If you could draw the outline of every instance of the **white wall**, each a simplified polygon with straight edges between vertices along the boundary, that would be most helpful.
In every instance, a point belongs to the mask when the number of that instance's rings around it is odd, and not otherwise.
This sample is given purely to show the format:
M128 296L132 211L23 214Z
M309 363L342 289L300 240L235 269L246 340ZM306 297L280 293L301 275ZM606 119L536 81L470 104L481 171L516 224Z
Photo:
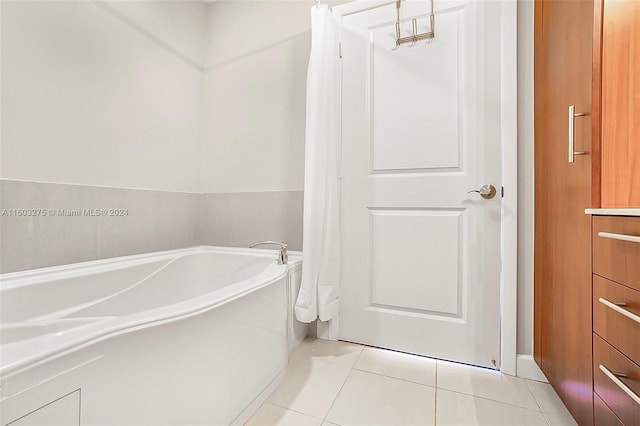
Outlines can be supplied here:
M171 2L2 1L1 41L2 81L2 113L0 177L7 179L196 192L200 190L198 165L201 136L202 57L205 26L205 4L199 1Z
M158 43L165 46L176 54L195 64L201 69L204 65L204 49L206 28L206 6L199 0L132 1L111 1L106 4L109 9L130 23Z
M208 37L205 58L204 99L204 140L202 156L202 187L204 192L253 192L303 189L306 74L310 47L310 1L220 1L209 4L207 8Z
M202 159L202 180L204 192L249 192L302 190L304 177L304 142L306 98L306 77L311 41L310 9L314 3L307 0L259 0L255 1L216 1L207 6L208 33L205 53L204 140ZM331 6L345 1L327 2Z
M518 182L518 332L517 353L531 355L533 351L533 261L534 235L533 230L534 218L534 142L533 106L534 101L533 80L534 4L532 0L518 0Z

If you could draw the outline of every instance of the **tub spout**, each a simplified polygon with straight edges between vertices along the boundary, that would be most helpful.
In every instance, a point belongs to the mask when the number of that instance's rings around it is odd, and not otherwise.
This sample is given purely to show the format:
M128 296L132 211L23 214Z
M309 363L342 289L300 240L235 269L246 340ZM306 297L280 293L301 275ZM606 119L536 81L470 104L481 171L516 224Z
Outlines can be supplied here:
M280 251L279 256L277 260L279 264L287 264L288 262L287 244L286 243L268 240L269 241L264 241L252 244L250 247L251 248L262 245L275 245L279 247Z

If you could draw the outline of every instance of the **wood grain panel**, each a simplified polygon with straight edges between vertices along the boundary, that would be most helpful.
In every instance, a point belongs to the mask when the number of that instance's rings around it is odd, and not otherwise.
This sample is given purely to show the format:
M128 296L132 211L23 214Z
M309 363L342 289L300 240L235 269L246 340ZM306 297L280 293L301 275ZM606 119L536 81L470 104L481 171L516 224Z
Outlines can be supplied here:
M625 426L602 400L597 394L594 397L594 424L598 426Z
M535 10L535 206L535 267L534 355L544 373L580 426L593 424L592 380L591 253L590 248L591 218L583 213L585 207L591 205L591 155L576 156L575 163L568 163L567 156L568 139L567 114L569 105L576 105L576 112L587 112L587 116L576 119L575 151L591 151L591 116L593 8L593 1L537 0Z
M598 300L602 298L614 303L626 303L624 308L640 316L640 292L594 275L593 310L593 331L635 362L640 364L640 324L605 305Z
M640 0L604 0L602 52L602 183L602 207L611 208L616 207L640 207L640 37L638 31L640 27Z
M608 377L602 372L599 366L603 365L612 372L619 376L620 380L633 392L640 395L640 366L634 363L598 336L594 334L594 389L597 394L625 425L640 425L640 405L629 396Z
M623 217L595 216L594 220L593 235L593 267L594 273L617 282L631 287L640 290L640 243L616 240L597 236L601 232L640 237L640 217Z
M592 147L591 151L592 165L592 171L591 206L597 208L601 206L601 126L602 68L602 25L604 4L604 0L594 0L593 44L592 53L592 109L591 113L592 127Z

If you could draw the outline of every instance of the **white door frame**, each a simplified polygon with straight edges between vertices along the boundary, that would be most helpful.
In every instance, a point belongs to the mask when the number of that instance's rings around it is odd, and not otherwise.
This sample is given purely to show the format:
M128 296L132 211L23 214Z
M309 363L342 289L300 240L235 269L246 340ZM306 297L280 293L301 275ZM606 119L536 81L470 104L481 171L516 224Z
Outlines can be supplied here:
M516 376L517 344L517 2L509 0L501 0L501 71L502 115L501 120L502 184L504 188L504 196L502 200L502 217L501 248L502 264L500 290L501 300L501 371L506 374ZM395 0L356 0L331 9L338 22L342 22L342 17L366 10L393 4ZM317 336L333 340L337 339L338 317L329 324L318 323Z

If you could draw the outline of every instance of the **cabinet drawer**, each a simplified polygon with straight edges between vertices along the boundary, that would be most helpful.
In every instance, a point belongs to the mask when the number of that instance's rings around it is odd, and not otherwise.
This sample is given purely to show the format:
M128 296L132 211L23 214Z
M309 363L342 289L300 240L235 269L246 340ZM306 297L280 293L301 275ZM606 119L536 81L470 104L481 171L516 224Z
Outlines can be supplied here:
M640 217L626 217L594 216L593 221L593 272L599 275L640 290Z
M594 389L597 394L625 425L640 425L640 367L631 361L599 337L594 334Z
M640 321L640 292L595 275L593 275L593 330L608 342L634 361L640 365Z
M617 417L601 399L597 394L594 394L594 424L598 426L624 426L623 424Z

